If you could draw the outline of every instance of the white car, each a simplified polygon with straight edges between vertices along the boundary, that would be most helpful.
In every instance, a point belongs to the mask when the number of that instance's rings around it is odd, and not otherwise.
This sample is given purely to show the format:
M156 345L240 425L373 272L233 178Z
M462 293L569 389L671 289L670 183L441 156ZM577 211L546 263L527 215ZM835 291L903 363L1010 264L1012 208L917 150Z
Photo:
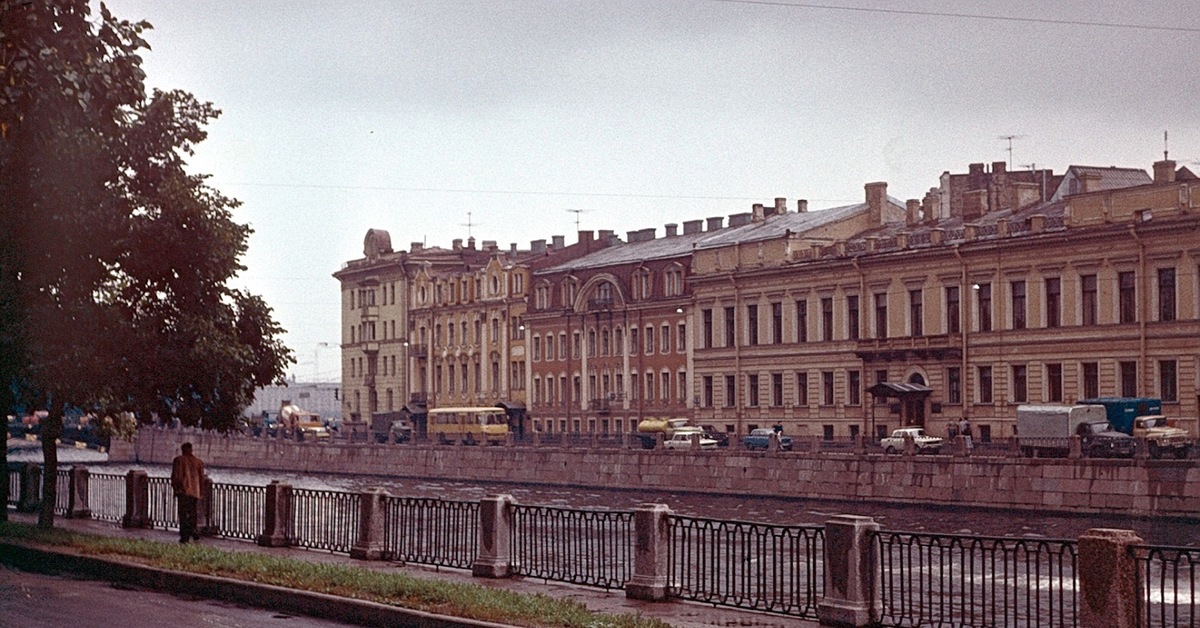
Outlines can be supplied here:
M691 449L693 435L698 435L701 449L716 449L719 443L714 439L710 438L697 428L693 430L676 430L669 438L664 441L664 449L673 449L686 450Z
M882 438L880 444L887 454L893 454L904 450L906 436L912 437L918 453L938 453L943 443L943 439L925 434L923 428L909 427L894 430L890 437Z

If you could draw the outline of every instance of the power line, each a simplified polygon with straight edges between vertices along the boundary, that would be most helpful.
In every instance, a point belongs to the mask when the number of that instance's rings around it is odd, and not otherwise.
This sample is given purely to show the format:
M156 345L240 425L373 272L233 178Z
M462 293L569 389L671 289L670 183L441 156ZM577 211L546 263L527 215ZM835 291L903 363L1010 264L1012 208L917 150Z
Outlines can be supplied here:
M1153 25L1079 20L1070 20L971 14L948 12L894 9L788 2L773 0L708 0L712 2L826 10L931 17L953 18L992 21L1110 28L1158 31L1200 33L1200 28L1190 27Z

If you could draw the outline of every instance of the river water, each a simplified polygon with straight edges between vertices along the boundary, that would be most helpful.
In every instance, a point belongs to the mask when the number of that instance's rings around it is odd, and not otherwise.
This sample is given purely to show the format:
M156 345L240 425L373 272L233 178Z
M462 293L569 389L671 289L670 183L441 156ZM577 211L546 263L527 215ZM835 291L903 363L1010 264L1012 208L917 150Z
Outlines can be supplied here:
M574 488L500 483L477 483L371 476L288 474L217 468L207 470L215 482L263 486L274 479L300 488L353 491L379 486L398 496L435 497L457 500L476 500L490 493L510 493L519 503L576 508L629 509L646 502L667 504L678 515L792 525L819 525L833 515L846 514L874 517L883 529L931 533L955 533L985 536L1072 539L1091 528L1131 528L1151 544L1200 547L1200 512L1195 521L1080 515L1074 516L968 508L950 508L916 504L901 506L749 496L743 497L650 491ZM81 464L98 473L124 473L132 469L146 470L151 476L167 476L171 470L165 465L108 464L107 455L92 451L63 448L58 451L61 465ZM41 461L41 450L25 448L13 450L10 442L9 461Z

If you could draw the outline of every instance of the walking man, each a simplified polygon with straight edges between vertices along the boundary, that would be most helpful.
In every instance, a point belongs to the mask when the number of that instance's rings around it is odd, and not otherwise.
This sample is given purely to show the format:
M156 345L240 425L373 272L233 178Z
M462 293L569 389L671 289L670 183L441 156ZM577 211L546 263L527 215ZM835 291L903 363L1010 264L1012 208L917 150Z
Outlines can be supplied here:
M181 455L174 457L171 478L172 485L178 504L180 543L186 543L190 540L199 540L197 525L198 513L198 504L201 494L202 480L204 476L204 463L192 453L192 443L186 442L181 445Z

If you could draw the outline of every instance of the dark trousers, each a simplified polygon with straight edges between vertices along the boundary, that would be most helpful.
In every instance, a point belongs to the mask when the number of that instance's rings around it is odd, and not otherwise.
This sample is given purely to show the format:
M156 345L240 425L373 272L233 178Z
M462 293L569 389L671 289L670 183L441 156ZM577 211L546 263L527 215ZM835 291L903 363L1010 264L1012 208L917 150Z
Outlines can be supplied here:
M178 507L178 512L180 537L181 541L188 541L197 535L198 505L198 498L186 495L177 495Z

